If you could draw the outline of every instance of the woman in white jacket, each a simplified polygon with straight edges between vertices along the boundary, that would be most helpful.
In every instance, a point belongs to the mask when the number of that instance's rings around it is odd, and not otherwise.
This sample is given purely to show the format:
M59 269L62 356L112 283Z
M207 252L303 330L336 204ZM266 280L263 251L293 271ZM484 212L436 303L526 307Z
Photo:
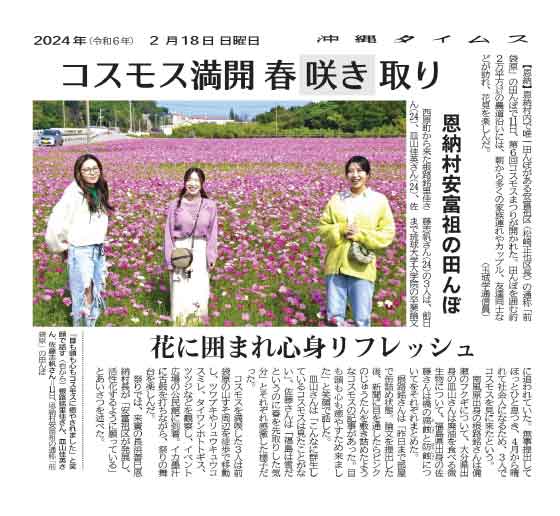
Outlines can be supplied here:
M51 251L62 254L67 257L69 284L72 301L72 317L74 326L94 326L104 306L101 294L104 289L106 272L104 246L108 223L108 213L114 209L109 203L109 189L103 174L102 164L98 158L91 154L84 154L77 159L74 166L74 180L65 190L62 197L53 209L47 225L46 242Z

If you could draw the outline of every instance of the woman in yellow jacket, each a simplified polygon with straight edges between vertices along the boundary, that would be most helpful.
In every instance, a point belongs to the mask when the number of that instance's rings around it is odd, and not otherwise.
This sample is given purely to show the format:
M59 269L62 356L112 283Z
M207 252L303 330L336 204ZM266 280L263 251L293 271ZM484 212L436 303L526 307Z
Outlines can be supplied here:
M345 164L345 173L349 186L349 191L335 194L328 203L320 219L319 233L325 239L327 246L327 254L325 260L325 268L327 292L327 322L332 325L341 326L345 324L346 307L349 300L355 325L360 326L370 326L376 269L374 250L387 247L392 241L395 235L395 225L389 202L384 195L367 187L371 172L370 162L362 156L354 156Z

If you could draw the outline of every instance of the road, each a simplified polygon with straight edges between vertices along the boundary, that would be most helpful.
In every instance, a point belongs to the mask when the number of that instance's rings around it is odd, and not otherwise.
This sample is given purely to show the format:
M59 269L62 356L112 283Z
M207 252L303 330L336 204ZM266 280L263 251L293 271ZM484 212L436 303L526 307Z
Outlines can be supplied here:
M106 134L100 134L91 139L89 143L95 143L118 140L129 139L134 138L129 136L125 133L110 133ZM86 139L85 135L81 136L68 136L64 138L64 142L63 146L66 147L68 146L83 145L86 143ZM38 147L38 139L33 140L33 147Z

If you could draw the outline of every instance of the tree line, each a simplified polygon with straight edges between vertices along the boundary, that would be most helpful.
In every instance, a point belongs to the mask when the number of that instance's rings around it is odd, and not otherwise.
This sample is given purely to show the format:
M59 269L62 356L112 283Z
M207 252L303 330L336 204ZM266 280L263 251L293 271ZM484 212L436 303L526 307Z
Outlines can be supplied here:
M286 108L281 106L274 107L265 113L259 114L251 121L243 123L231 108L229 118L236 121L221 125L209 123L196 124L174 128L172 137L236 138L241 137L355 137L382 136L392 137L406 135L406 105L404 101L324 101Z
M86 105L84 101L33 101L33 129L44 129L54 127L79 128L86 127ZM90 126L118 127L123 131L128 131L131 122L129 101L90 101ZM132 126L136 130L140 127L145 127L144 115L148 115L152 125L161 125L168 114L168 108L157 106L155 101L132 101Z
M228 115L233 122L221 125L210 123L193 124L174 128L172 137L236 138L243 137L334 137L403 136L406 131L406 105L404 101L324 101L289 107L277 106L249 121L239 115L231 108ZM86 126L86 107L84 101L34 101L33 106L33 129L42 129L54 127L78 128ZM131 123L129 101L90 101L90 126L119 127L121 131L128 131ZM132 101L132 129L145 131L148 127L144 115L148 116L152 129L171 122L168 109L157 105L155 101Z

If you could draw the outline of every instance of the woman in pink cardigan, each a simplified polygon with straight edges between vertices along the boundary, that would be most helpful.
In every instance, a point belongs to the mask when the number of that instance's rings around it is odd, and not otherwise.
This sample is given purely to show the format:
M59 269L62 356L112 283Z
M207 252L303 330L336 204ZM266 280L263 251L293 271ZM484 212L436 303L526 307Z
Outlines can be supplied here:
M209 198L204 189L205 175L200 168L189 168L184 175L184 183L178 199L173 201L168 208L164 242L165 265L170 272L171 316L175 325L197 325L207 318L209 294L209 271L213 269L217 258L217 203ZM172 251L173 247L192 249L193 260L189 268L183 269L172 266Z

